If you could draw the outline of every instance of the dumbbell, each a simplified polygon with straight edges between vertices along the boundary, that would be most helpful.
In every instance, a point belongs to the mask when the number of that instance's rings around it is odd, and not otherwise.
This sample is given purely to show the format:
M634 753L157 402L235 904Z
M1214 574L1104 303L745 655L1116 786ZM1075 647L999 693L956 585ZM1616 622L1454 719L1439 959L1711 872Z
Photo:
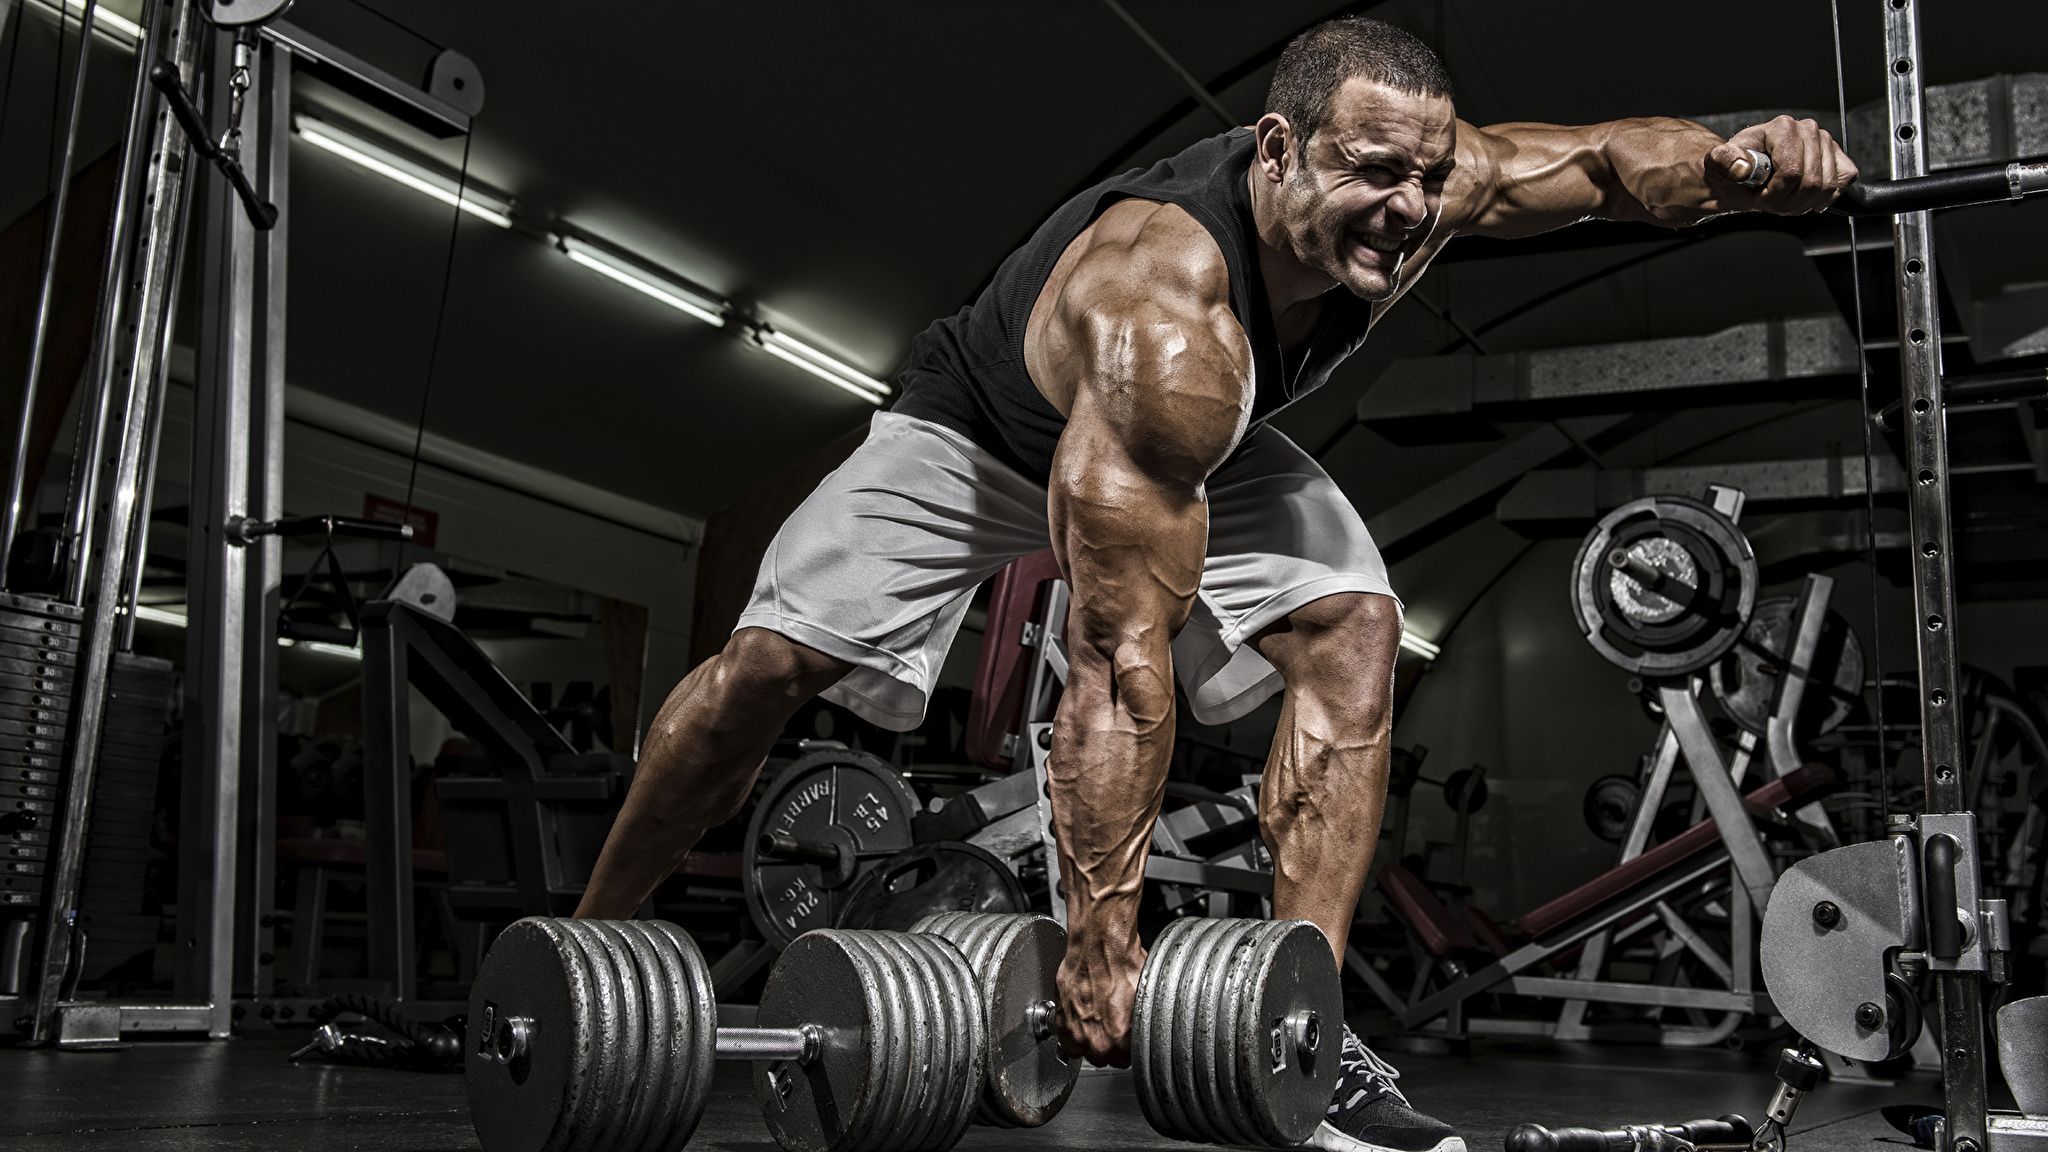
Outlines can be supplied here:
M704 1112L717 1058L753 1061L755 1093L772 1136L791 1152L869 1152L886 1148L934 1152L956 1143L974 1113L985 1078L984 1012L972 971L958 949L937 936L850 930L813 930L786 947L769 976L754 1028L719 1028L709 967L689 935L666 922L569 920L528 917L505 929L487 955L472 991L469 1014L467 1087L474 1127L486 1152L673 1152L685 1145Z
M1305 1142L1320 1122L1335 1091L1342 1024L1341 986L1326 937L1310 922L1192 918L1176 921L1160 934L1142 971L1133 1022L1133 1062L1142 1106L1156 1129L1171 1137L1220 1143L1289 1146ZM973 969L986 1013L987 1073L978 1120L989 1125L1036 1126L1053 1118L1072 1091L1079 1067L1060 1056L1056 1034L1056 974L1065 945L1065 931L1047 916L943 913L919 920L912 932L939 934L957 945Z

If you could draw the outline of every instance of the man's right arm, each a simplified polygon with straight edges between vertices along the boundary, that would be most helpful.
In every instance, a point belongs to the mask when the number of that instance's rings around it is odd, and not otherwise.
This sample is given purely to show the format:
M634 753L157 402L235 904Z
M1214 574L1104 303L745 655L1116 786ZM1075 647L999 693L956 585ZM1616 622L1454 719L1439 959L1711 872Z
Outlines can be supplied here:
M1055 727L1049 782L1071 935L1061 973L1062 1024L1070 1047L1093 1062L1127 1064L1131 1013L1142 955L1135 930L1138 898L1174 736L1175 688L1170 642L1186 620L1199 586L1207 542L1206 478L1233 450L1249 417L1250 348L1229 306L1228 273L1211 237L1179 208L1128 203L1098 222L1113 239L1091 246L1067 274L1032 342L1035 374L1070 417L1054 456L1049 498L1053 547L1074 595L1068 630L1070 672Z

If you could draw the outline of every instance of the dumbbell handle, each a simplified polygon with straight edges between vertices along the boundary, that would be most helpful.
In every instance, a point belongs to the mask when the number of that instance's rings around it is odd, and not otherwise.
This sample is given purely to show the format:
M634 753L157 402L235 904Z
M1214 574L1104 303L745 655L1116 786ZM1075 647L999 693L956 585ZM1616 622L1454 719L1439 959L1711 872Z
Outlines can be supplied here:
M1697 1120L1675 1125L1640 1125L1604 1130L1576 1127L1564 1127L1553 1130L1532 1124L1521 1125L1511 1131L1505 1141L1506 1152L1644 1152L1707 1144L1746 1144L1753 1134L1748 1120L1732 1113L1713 1120Z
M822 1051L824 1032L816 1025L804 1025L793 1028L720 1028L715 1033L714 1050L719 1059L768 1061L775 1060L794 1060L802 1064L812 1063ZM508 1016L495 1019L482 1056L494 1062L508 1065L524 1059L530 1048L536 1023L531 1017Z
M817 1025L805 1025L794 1028L719 1028L715 1034L714 1050L719 1059L767 1061L774 1060L795 1060L806 1065L816 1059L823 1045L823 1031Z

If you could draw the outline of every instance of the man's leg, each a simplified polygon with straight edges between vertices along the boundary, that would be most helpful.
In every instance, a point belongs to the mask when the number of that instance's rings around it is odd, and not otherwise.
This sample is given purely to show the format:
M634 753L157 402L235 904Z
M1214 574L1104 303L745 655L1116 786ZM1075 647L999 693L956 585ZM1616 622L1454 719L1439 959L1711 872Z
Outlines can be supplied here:
M741 808L774 741L797 708L846 674L852 665L762 628L744 628L736 631L722 652L695 668L668 696L647 735L629 794L607 838L575 915L620 920L631 917L656 887L675 870L707 829L732 817Z
M1275 917L1312 920L1327 934L1341 969L1348 929L1375 850L1384 810L1389 764L1393 670L1401 634L1401 610L1393 598L1350 591L1315 599L1259 632L1252 643L1282 675L1287 689L1259 797L1261 832L1275 860Z
M1401 610L1391 596L1345 591L1313 600L1262 630L1252 642L1285 679L1283 709L1262 784L1260 807L1261 832L1275 860L1275 913L1278 918L1311 920L1328 936L1341 971L1348 929L1375 850L1383 814L1389 768L1393 669L1401 635ZM1348 1027L1343 1028L1339 1083L1324 1120L1309 1143L1328 1152L1465 1152L1465 1144L1452 1127L1416 1111L1396 1083L1400 1072L1371 1052Z

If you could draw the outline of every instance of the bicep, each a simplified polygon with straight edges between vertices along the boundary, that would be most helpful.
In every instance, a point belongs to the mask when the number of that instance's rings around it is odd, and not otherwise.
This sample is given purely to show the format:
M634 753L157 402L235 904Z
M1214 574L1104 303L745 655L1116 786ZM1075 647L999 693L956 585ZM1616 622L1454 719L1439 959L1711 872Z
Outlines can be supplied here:
M1069 346L1079 351L1073 407L1054 456L1049 502L1054 549L1079 598L1077 622L1086 630L1097 605L1107 613L1095 626L1179 629L1198 585L1207 541L1206 479L1237 445L1250 411L1249 347L1227 306L1196 301L1161 301L1148 291L1128 300L1084 307L1062 321L1078 327Z
M1458 164L1446 186L1443 223L1459 233L1509 238L1533 235L1610 212L1615 202L1609 170L1602 155L1600 127L1569 127L1536 123L1509 123L1480 128L1461 121L1458 125Z

